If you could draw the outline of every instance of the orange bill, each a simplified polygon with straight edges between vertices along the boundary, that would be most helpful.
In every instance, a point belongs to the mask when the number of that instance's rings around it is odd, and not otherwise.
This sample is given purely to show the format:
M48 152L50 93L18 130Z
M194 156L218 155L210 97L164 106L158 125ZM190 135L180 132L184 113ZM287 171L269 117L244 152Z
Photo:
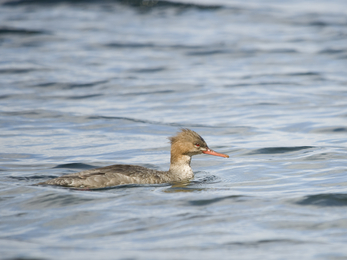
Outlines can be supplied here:
M226 158L230 158L229 157L228 155L216 152L208 148L207 149L206 151L201 151L205 154L214 155L214 156L218 156Z

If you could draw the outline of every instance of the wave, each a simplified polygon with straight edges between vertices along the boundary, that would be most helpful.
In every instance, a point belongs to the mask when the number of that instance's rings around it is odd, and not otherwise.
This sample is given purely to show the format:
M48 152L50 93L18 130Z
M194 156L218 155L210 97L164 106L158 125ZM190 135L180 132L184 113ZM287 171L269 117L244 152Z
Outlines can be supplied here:
M335 127L325 127L312 130L313 133L318 133L331 134L335 134L339 133L344 134L347 132L347 127L342 126L340 126Z
M309 195L300 200L296 201L296 204L306 206L317 206L322 207L343 206L347 206L347 194L339 193L331 193L329 194L321 194Z
M176 2L172 1L156 0L104 0L100 1L96 0L8 0L3 3L3 5L13 6L22 5L34 4L35 5L53 5L61 3L79 4L84 3L93 3L97 4L104 3L117 3L134 7L145 8L154 8L152 7L166 8L191 9L191 8L203 10L214 10L224 8L224 6L222 5L204 4L192 3Z
M27 29L22 28L6 27L0 27L0 35L7 34L25 35L31 35L44 34L48 34L48 32L43 30L39 30Z
M102 80L100 81L91 82L81 83L66 83L52 82L48 82L40 84L34 85L36 87L47 87L45 88L51 87L59 89L68 89L93 87L97 85L106 83L109 81L107 80Z
M211 199L195 200L188 201L191 206L204 206L209 205L220 202L226 200L239 201L239 199L244 197L246 196L236 195L232 195L230 196L220 197Z
M293 152L302 150L314 148L313 146L299 146L295 147L270 147L258 149L249 153L250 154L276 154Z
M96 168L96 166L88 165L90 164L78 163L70 163L66 164L60 164L52 168L60 168L77 169L85 170L89 169Z

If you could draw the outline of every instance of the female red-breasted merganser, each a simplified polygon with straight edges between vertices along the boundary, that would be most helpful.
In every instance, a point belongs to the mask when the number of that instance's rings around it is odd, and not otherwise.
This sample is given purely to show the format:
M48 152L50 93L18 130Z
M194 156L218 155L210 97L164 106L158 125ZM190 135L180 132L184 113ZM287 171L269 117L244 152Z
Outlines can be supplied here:
M171 156L170 167L168 171L160 171L146 168L141 166L131 165L115 165L83 171L63 176L40 183L38 184L47 185L56 185L68 187L83 188L100 188L128 184L155 184L177 182L192 179L194 175L190 165L192 156L203 153L228 158L229 156L225 154L218 153L208 148L207 144L201 136L195 132L189 129L183 129L176 136L168 138L171 142Z

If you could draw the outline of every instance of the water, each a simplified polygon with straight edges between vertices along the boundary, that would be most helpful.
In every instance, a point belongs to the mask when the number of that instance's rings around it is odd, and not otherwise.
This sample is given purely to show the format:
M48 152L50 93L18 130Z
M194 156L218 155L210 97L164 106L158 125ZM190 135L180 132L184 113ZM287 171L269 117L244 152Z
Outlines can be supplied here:
M1 1L0 12L0 172L0 250L2 259L299 259L347 259L347 254L347 162L347 3L343 0L321 1L192 1L34 1ZM212 149L230 155L229 159L204 155L194 156L192 164L196 177L190 183L136 186L132 185L92 191L82 191L63 188L33 186L33 184L72 172L119 163L140 165L163 170L169 167L169 145L167 137L175 134L181 127L191 128L201 134Z

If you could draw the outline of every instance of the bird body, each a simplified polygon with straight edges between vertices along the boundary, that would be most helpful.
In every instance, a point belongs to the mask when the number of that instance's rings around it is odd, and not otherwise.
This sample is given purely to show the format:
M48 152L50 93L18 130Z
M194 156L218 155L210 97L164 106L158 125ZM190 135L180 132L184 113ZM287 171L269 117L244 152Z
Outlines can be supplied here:
M168 171L160 171L135 165L124 165L120 164L87 170L63 176L49 180L38 184L43 185L54 185L79 188L100 188L128 184L157 184L164 183L179 182L191 179L195 176L190 165L192 156L194 155L202 153L229 158L229 155L218 153L208 148L207 144L202 137L195 132L189 129L182 129L177 135L169 138L171 142L171 154L170 167Z

